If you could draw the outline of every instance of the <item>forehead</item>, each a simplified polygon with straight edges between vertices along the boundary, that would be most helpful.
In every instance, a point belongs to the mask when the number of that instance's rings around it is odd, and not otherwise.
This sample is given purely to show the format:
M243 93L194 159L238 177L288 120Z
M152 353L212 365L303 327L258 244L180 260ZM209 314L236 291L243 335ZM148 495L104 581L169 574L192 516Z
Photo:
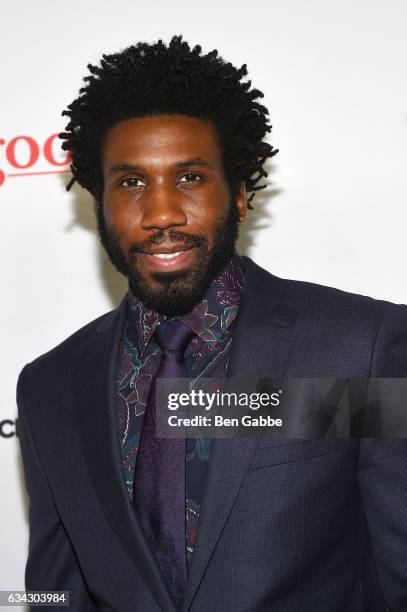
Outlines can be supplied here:
M196 157L201 157L213 165L221 165L221 155L215 128L211 122L196 118L182 115L160 115L124 120L115 125L106 135L102 149L102 157L104 166L119 162L130 162L157 163L161 161L168 163L175 163L183 158Z

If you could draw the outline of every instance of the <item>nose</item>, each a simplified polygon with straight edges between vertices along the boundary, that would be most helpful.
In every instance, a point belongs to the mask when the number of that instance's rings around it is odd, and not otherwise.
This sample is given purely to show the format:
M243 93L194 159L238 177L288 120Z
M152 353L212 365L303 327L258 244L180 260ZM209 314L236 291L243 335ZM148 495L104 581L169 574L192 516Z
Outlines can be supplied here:
M150 189L148 196L144 198L141 222L141 228L145 230L152 229L167 229L174 226L181 226L187 224L187 219L180 200L180 195L176 190L172 189L168 186L162 184Z

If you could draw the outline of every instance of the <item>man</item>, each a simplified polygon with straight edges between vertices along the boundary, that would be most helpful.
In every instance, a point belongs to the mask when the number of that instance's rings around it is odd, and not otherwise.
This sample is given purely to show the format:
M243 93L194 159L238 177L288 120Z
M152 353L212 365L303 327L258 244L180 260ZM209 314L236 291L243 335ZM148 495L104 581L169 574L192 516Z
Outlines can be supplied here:
M154 406L157 379L185 377L403 377L407 375L407 308L315 285L279 279L235 251L239 223L243 222L264 170L263 163L277 152L263 140L269 129L266 109L256 100L263 95L244 80L246 66L236 69L213 52L205 55L176 36L168 45L140 43L122 52L103 57L100 66L92 66L80 95L65 112L69 117L62 148L71 150L73 179L93 194L101 240L116 268L128 277L129 291L118 308L92 322L22 370L18 386L20 436L26 484L30 499L30 540L26 574L27 590L69 590L71 611L136 611L287 612L378 612L407 610L407 447L406 440L353 439L271 440L266 438L192 439L182 441L156 438Z

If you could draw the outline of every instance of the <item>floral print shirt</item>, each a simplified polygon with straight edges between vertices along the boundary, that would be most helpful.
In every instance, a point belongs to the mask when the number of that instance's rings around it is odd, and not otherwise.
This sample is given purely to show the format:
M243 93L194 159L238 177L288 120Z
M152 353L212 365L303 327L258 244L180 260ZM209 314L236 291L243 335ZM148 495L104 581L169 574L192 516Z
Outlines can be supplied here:
M129 496L133 499L134 473L144 414L151 382L157 371L161 360L161 351L153 336L156 326L165 320L166 316L147 309L144 304L129 291L128 311L122 334L119 350L116 383L119 432L124 476ZM192 310L179 318L196 333L184 354L189 379L214 377L225 378L232 339L233 322L237 315L241 293L245 277L243 260L235 251L227 265L211 283L204 297ZM208 438L190 439L186 439L186 553L188 566L192 557L212 440Z

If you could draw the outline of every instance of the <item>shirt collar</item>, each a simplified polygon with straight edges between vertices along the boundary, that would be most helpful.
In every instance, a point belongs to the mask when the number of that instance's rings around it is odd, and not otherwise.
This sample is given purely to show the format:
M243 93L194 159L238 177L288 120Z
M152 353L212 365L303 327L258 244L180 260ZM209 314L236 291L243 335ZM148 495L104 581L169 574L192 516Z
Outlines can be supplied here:
M205 342L215 344L237 316L241 293L245 278L245 267L242 259L235 250L228 263L218 275L213 279L201 301L189 312L177 318L183 322ZM158 313L149 309L129 289L129 309L132 321L137 326L139 341L139 351L141 355L150 341L157 326L170 317Z

